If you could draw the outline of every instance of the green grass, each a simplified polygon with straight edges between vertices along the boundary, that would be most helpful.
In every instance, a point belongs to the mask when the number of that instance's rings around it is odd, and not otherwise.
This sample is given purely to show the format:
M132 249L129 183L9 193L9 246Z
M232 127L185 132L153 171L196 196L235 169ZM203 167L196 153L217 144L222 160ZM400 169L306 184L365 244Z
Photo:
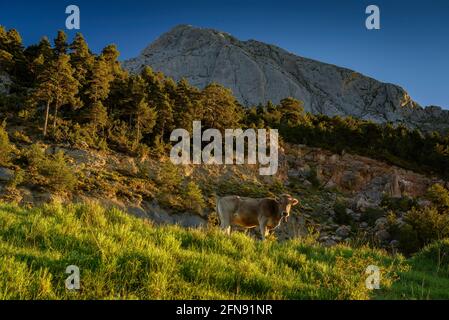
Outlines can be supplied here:
M408 265L401 256L392 257L382 251L363 247L354 249L344 246L324 248L307 239L279 242L274 240L262 242L251 238L242 233L236 232L229 237L214 228L203 230L189 230L175 226L157 227L148 222L130 216L115 209L107 210L95 204L73 205L64 206L55 204L29 209L10 204L0 204L0 299L364 299L388 297L395 298L403 292L409 294L407 286L397 288L398 274L404 271L411 283L416 284L420 277L413 278L414 272L407 271ZM368 265L378 265L382 273L381 292L375 296L365 285L365 270ZM81 273L81 290L72 293L65 288L65 268L70 265L79 266ZM449 280L446 274L445 282L429 283L433 288L441 288L441 292L431 292L427 297L443 295L443 285Z
M406 272L400 273L400 281L395 282L389 291L386 292L378 298L387 299L417 299L421 300L426 299L449 299L449 238L429 245L408 261L410 266Z

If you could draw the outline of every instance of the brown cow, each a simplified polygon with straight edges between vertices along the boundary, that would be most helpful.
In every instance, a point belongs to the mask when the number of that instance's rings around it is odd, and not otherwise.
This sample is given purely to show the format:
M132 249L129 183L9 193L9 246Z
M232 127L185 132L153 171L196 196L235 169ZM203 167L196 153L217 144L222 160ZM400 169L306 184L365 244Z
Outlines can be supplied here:
M290 213L291 207L298 204L298 200L287 194L282 194L279 199L265 198L258 199L235 196L217 197L217 203L216 210L221 222L221 226L229 235L231 230L231 225L236 225L247 228L259 227L263 240L267 236L269 231L277 228L280 224L283 218L287 219Z

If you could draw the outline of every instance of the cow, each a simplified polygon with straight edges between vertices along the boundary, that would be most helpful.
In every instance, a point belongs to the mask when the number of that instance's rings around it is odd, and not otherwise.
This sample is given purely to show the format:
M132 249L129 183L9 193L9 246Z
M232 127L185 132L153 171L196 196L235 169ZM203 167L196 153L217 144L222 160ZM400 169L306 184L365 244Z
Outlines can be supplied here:
M290 213L291 207L297 205L299 201L288 194L283 194L276 199L270 198L261 198L257 199L237 196L233 196L217 197L216 206L216 210L220 220L220 226L229 235L231 231L231 226L235 225L250 229L250 228L259 227L263 241L270 231L278 227L284 218L286 221Z

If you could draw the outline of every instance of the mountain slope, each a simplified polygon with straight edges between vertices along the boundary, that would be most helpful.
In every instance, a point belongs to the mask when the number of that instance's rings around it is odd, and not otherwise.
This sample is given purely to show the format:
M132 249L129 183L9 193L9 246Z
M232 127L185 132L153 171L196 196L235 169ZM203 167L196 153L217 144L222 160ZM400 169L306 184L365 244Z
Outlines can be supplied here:
M449 127L449 113L437 107L423 109L399 86L383 83L351 70L297 56L275 46L252 40L240 41L228 34L210 29L201 29L186 25L180 25L163 35L145 49L139 57L124 62L124 67L132 72L139 72L146 64L177 80L184 77L193 84L201 88L212 82L217 82L231 89L238 100L245 106L256 105L270 100L276 103L289 96L302 100L307 111L317 114L352 116L377 122L403 122L413 127L421 127L425 129L444 129Z

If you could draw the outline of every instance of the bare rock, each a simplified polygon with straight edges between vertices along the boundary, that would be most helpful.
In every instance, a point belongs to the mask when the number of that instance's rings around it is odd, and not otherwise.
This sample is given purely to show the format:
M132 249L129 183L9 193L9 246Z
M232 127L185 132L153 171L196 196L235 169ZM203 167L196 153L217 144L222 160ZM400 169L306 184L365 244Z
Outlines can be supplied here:
M14 175L15 177L14 171L3 167L0 167L0 181L4 182L8 182L14 179Z
M253 40L241 41L227 33L210 29L197 28L189 25L179 25L161 36L144 50L138 57L124 62L124 68L136 74L145 66L150 66L156 71L160 71L177 81L184 77L192 84L201 88L213 82L217 82L231 89L238 100L245 106L253 106L270 100L277 104L282 98L291 97L304 101L305 110L317 114L352 116L373 121L378 123L397 122L405 123L412 127L419 127L427 129L447 128L449 124L449 112L438 107L421 108L401 87L391 84L383 83L354 71L294 55L278 47Z
M385 230L380 230L375 233L375 238L382 242L388 240L390 238L390 234Z
M351 228L349 226L343 225L338 228L335 233L336 233L337 236L344 238L348 237L351 231Z

